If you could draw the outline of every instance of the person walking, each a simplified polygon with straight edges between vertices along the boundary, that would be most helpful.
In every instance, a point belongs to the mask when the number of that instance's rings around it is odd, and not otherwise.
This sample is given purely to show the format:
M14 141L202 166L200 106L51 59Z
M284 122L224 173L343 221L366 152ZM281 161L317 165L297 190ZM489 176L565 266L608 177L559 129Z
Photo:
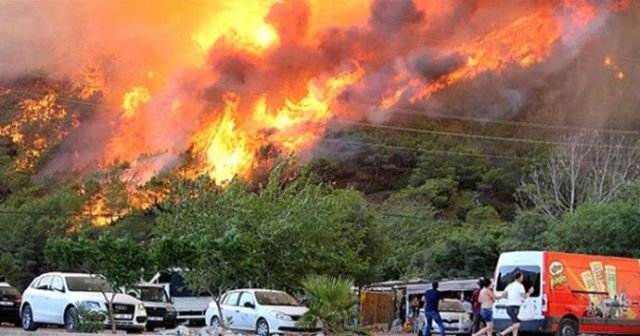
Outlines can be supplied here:
M493 324L492 313L493 305L495 301L495 297L492 289L491 288L491 279L482 279L480 284L481 288L479 294L478 301L480 304L480 313L481 317L485 322L486 326L473 334L472 336L479 336L485 334L488 336L492 336L493 328Z
M512 325L498 334L504 336L510 333L514 336L518 336L518 332L522 323L518 318L521 306L524 300L533 294L534 290L533 286L526 293L523 285L524 277L523 273L517 272L515 275L514 281L507 286L503 292L498 298L500 299L505 298L507 299L506 307L507 313L512 323Z
M482 322L482 318L480 314L481 310L481 304L479 301L479 295L482 289L482 285L485 278L483 277L478 280L478 288L474 289L471 300L472 306L473 319L472 328L472 333L477 333L481 329L480 327Z
M435 321L439 328L441 336L446 336L445 328L440 315L439 310L439 305L440 301L444 300L442 293L438 291L439 283L434 281L432 284L432 289L425 291L425 313L426 323L423 332L423 336L430 336L433 322Z

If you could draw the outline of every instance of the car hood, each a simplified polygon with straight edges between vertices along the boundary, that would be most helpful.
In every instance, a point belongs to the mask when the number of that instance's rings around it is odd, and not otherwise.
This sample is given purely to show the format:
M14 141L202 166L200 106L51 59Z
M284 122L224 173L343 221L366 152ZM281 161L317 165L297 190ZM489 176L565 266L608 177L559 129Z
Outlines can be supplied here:
M98 292L71 292L70 295L71 301L86 301L105 302L105 297L102 293ZM140 301L128 295L119 293L114 296L113 303L137 305ZM105 293L108 300L111 300L113 293Z
M279 312L287 315L296 316L300 316L305 314L308 310L308 308L299 306L266 306L264 307L268 309L275 312Z

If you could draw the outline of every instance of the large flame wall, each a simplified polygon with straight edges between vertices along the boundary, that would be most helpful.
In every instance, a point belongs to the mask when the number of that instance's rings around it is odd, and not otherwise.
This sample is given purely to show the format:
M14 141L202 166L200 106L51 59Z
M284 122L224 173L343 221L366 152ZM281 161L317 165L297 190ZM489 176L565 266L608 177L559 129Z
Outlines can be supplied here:
M221 184L236 175L249 176L265 147L284 153L305 151L319 139L333 118L382 119L396 108L424 102L435 93L487 72L499 73L514 68L526 68L545 63L554 56L570 58L612 15L629 7L629 1L579 0L550 1L426 0L379 0L305 1L301 0L175 1L103 1L0 2L0 77L6 80L44 71L50 77L70 80L80 87L67 102L91 110L91 114L73 118L73 127L59 132L63 144L44 171L68 171L99 167L119 161L131 161L130 179L140 184L164 170L183 165L183 152L191 157L186 173L195 176L206 173ZM0 130L21 141L16 125ZM33 103L55 104L55 97ZM52 117L67 117L67 110L62 110Z

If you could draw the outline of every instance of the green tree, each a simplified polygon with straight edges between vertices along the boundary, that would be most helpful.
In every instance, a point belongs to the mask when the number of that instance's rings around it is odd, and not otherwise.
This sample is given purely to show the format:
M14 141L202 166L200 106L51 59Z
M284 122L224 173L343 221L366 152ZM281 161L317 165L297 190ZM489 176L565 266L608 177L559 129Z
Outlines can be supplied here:
M8 282L15 285L22 289L21 281L23 276L22 269L12 254L5 252L0 254L0 278L4 278Z
M79 269L95 276L100 275L104 276L111 287L103 289L102 293L108 305L108 312L110 321L114 321L113 303L120 288L132 286L140 281L144 273L144 269L150 266L147 254L144 248L128 237L116 238L109 232L105 232L96 239L84 236L80 236L75 239L68 237L56 237L49 240L46 247L47 258L53 263L64 269ZM116 332L116 324L111 322L113 334ZM111 291L111 295L106 294Z
M167 211L158 214L153 253L163 267L178 267L182 269L189 286L198 291L208 292L217 297L224 290L232 287L255 286L291 290L300 288L302 279L311 274L327 274L356 278L365 283L375 274L375 268L383 257L385 241L380 229L379 220L368 207L358 192L351 190L338 190L319 182L315 176L303 170L298 177L291 178L279 167L272 172L266 184L256 188L237 180L224 188L217 187L205 178L192 182L185 182L175 188L178 202L165 205Z

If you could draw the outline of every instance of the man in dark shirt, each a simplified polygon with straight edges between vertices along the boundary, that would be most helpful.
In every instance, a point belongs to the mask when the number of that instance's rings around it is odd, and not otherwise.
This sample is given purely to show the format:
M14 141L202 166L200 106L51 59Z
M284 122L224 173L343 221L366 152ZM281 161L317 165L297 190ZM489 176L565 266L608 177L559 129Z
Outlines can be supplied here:
M432 282L432 289L425 291L425 310L426 324L423 333L424 336L428 336L431 334L432 324L434 320L439 328L441 336L446 336L445 329L438 308L439 302L444 299L441 294L438 290L439 282Z
M479 301L479 295L481 287L480 283L484 281L484 277L478 281L478 288L474 289L472 296L472 306L473 318L472 333L475 333L481 329L480 327L482 322L482 318L480 314L481 308L481 304Z

